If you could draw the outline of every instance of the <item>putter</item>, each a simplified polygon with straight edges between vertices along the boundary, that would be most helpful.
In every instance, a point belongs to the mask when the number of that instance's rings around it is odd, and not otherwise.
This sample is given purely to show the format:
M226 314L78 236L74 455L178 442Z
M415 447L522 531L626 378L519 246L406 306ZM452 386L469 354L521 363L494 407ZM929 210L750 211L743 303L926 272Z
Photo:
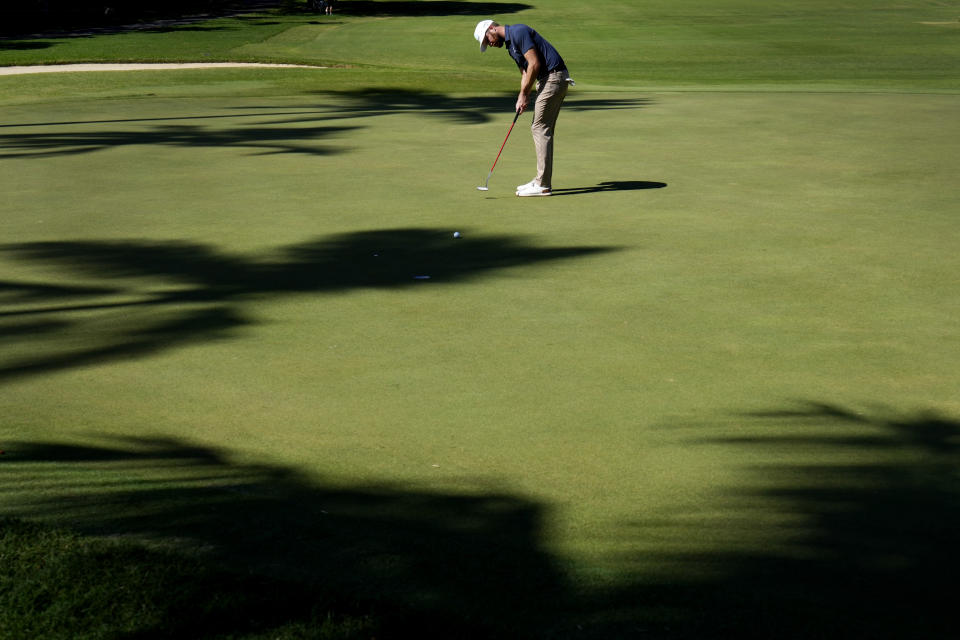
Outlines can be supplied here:
M493 171L514 126L521 112L517 111L512 123L502 144L495 160L489 172L484 185L477 187L477 190L484 191L488 191L488 184Z

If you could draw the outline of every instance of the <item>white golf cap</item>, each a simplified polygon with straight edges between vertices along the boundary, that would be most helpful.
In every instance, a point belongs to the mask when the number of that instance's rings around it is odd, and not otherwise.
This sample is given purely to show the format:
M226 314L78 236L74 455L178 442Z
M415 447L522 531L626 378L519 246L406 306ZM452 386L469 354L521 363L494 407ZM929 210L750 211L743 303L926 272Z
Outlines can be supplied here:
M475 29L474 37L480 42L480 51L484 52L487 47L486 36L487 30L494 21L487 19L489 20L484 20L478 23Z

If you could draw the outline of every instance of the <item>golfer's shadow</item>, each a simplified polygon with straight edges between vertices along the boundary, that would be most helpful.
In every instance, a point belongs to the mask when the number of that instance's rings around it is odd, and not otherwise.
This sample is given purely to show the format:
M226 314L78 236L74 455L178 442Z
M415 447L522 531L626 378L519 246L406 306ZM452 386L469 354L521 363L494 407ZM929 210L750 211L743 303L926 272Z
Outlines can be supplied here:
M601 192L638 190L663 188L668 185L662 182L642 181L605 181L591 187L581 187L558 189L552 189L552 196L578 195Z

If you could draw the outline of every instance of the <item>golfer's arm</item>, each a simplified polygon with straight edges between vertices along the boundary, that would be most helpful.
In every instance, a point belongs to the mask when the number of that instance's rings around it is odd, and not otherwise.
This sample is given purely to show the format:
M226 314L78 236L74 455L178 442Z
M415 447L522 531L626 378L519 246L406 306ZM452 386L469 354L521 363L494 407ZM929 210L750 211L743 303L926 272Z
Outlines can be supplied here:
M521 78L521 94L525 96L530 94L533 89L540 70L540 62L535 49L531 48L524 53L527 63L527 67Z

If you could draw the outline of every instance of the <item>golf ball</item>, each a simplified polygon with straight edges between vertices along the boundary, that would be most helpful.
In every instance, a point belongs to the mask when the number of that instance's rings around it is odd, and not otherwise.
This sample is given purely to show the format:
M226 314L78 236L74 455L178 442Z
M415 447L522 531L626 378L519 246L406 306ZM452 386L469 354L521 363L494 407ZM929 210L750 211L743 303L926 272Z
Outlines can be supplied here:
M453 233L453 237L456 238L460 238L461 236L460 232L458 231L457 231Z

